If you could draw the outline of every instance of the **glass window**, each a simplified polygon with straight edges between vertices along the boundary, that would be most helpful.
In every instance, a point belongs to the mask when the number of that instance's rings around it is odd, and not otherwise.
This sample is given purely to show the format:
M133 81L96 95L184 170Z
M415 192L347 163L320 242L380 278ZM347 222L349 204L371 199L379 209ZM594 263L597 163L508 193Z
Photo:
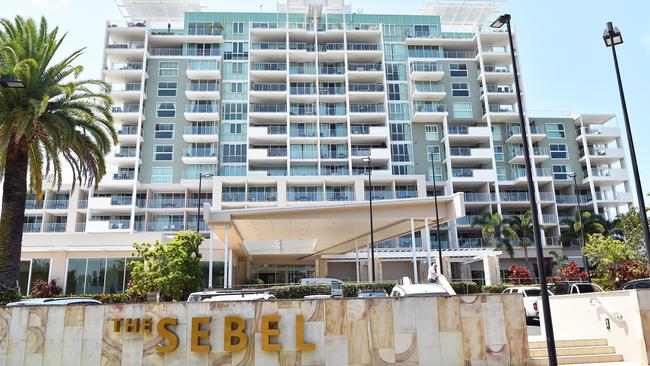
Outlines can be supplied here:
M224 144L222 154L224 163L241 163L246 162L246 146L248 145L242 144Z
M105 259L101 258L89 258L87 262L86 276L85 293L90 294L102 294L103 290L105 271Z
M549 123L546 125L547 133L547 137L549 138L562 139L566 137L564 126L562 123Z
M492 131L493 140L497 141L501 141L502 140L501 127L499 126L493 126L491 127Z
M568 157L567 145L565 144L550 144L549 147L550 152L552 160L553 159L567 159Z
M470 96L469 88L468 83L452 83L452 88L451 86L452 92L452 96L457 97L466 97Z
M168 61L161 61L159 65L159 76L174 77L178 75L178 62Z
M426 148L427 152L427 161L431 162L433 158L433 161L441 161L440 148L439 146L429 145L428 144Z
M497 173L497 177L498 181L503 181L507 180L506 169L506 168L502 166L498 166L496 169Z
M174 103L157 103L156 106L156 116L159 118L172 118L176 116L176 104Z
M20 293L24 295L28 295L36 281L40 280L45 282L49 282L50 266L50 259L46 258L40 259L36 259L36 258L20 262L19 273L19 281Z
M67 274L65 288L65 294L82 294L84 293L86 266L86 258L69 258L68 263Z
M393 141L407 141L411 140L411 129L409 124L405 123L390 123L391 139Z
M410 175L414 174L414 170L412 165L393 165L392 167L392 171L394 175Z
M391 147L392 160L395 162L407 162L411 161L410 159L412 147L410 144L392 144Z
M428 141L438 141L440 140L438 132L438 126L434 125L425 125L425 139Z
M244 32L244 23L242 22L235 22L231 25L233 25L233 34L243 34Z
M569 178L568 173L572 172L570 166L566 165L553 165L552 170L553 168L553 178L556 180L568 180Z
M224 113L223 120L246 120L247 116L247 103L224 103Z
M389 120L410 120L410 113L409 104L403 103L388 103L389 116Z
M450 75L452 77L468 77L467 64L463 63L451 63L450 65L449 63Z
M388 99L391 100L406 100L408 99L407 92L407 88L406 84L399 84L389 83L388 86Z
M104 293L111 294L121 293L124 292L125 261L123 258L108 258L106 264L106 272L104 288Z
M151 183L156 184L168 184L172 183L173 171L173 167L152 167Z
M173 97L176 96L177 82L159 82L158 85L158 97L167 96Z
M386 64L386 79L389 80L407 80L406 70L406 66L404 64L398 63L400 64Z
M174 146L172 145L155 145L154 148L154 160L157 161L171 161L173 158Z
M494 150L495 160L498 161L504 161L504 157L503 146L497 145L494 146Z
M472 107L471 103L453 103L452 107L453 109L454 118L472 118L473 114L472 111Z
M154 138L159 139L169 139L174 137L174 124L172 123L157 123L155 126Z
M436 165L435 170L435 180L438 181L442 181L442 171L440 167ZM433 179L432 171L433 173L432 167L429 166L427 169L427 179L428 181L432 181Z

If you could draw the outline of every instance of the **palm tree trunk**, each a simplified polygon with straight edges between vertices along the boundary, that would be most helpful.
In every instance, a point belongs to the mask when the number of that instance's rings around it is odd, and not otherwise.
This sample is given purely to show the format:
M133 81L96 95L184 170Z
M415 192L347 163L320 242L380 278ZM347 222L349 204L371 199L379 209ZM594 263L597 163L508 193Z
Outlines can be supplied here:
M2 198L2 208L0 220L0 286L16 287L19 274L23 229L27 183L28 158L27 141L24 137L16 143L12 137L9 147L7 147Z

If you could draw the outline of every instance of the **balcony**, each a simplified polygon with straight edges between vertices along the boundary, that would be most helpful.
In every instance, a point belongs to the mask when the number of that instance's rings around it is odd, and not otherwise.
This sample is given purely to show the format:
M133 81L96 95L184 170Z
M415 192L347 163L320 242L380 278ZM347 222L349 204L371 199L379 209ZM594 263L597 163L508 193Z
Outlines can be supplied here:
M446 105L437 103L427 102L414 102L413 107L413 122L442 122L444 118L447 114Z
M319 54L319 60L324 61L343 61L345 48L343 43L328 42L330 43L319 44L318 50Z
M481 99L482 101L487 94L490 103L496 103L511 104L516 102L516 95L514 91L513 87L509 86L495 85L487 85L487 87L481 89Z
M209 29L207 26L185 29L151 29L150 41L158 43L174 44L193 43L223 43L223 30L211 24Z
M105 47L107 58L111 59L114 58L140 58L144 57L144 41L132 41L128 42L123 42L107 44Z
M287 84L283 82L283 83L256 82L251 84L249 93L252 98L267 99L273 98L276 99L281 98L285 100L287 93Z
M528 192L500 192L499 196L502 203L530 203Z
M490 127L478 127L456 126L448 126L448 133L446 138L448 138L450 143L478 143L487 141L490 137L492 135Z
M355 162L359 163L363 158L370 157L371 161L376 163L381 162L386 162L390 160L390 152L388 148L362 147L352 146L351 153L352 157Z
M251 42L250 45L249 52L251 56L258 56L276 58L283 57L287 52L287 43L283 41L284 42Z
M528 133L527 135L533 143L541 141L546 138L546 132L544 127L540 126L534 126L528 125ZM512 125L508 127L508 137L506 140L507 143L515 143L522 144L521 130L519 125Z
M119 181L132 180L134 179L135 175L134 171L127 171L123 172L118 172L113 174L112 176L113 180Z
M135 83L113 84L109 89L110 95L114 100L129 101L138 101L142 90L142 85L139 82ZM146 100L146 93L143 95Z
M439 81L444 76L444 72L442 68L436 62L430 61L412 61L410 64L410 76L411 80L418 81Z
M580 144L582 141L582 137L585 136L587 143L596 144L603 144L605 145L613 141L614 141L620 137L620 129L615 127L604 127L600 126L598 127L587 125L581 128L576 128L577 135L576 139Z
M493 122L512 122L519 121L518 111L515 105L507 104L490 104L488 110L490 114L490 117ZM488 114L484 114L484 120Z
M475 222L482 219L482 215L467 215L462 217L461 217L456 220L456 225L461 226L471 227L473 224Z
M279 147L259 148L251 147L248 151L248 160L251 162L255 162L259 163L264 162L279 160L287 160L287 147Z
M323 201L323 192L319 191L311 192L304 192L288 190L287 195L287 200L290 202L306 202L319 201Z
M383 76L383 68L381 63L348 63L348 76L351 81L369 80L373 80L380 79L380 81Z
M313 138L317 137L317 133L316 129L315 124L310 124L306 126L313 126L311 127L300 128L298 127L291 127L290 130L290 136L293 138Z
M580 162L584 162L586 159L587 154L592 164L609 164L617 162L625 158L625 154L623 148L612 148L604 146L589 146L587 150L583 148L579 150Z
M49 209L67 209L69 205L69 200L67 199L63 199L61 200L50 200L46 201L46 208Z
M440 101L444 99L447 94L444 85L435 84L429 83L416 82L412 84L411 91L413 92L411 93L412 99L420 101Z
M382 56L383 51L380 43L355 43L347 42L347 52L348 60L370 60L375 59L379 60Z
M482 45L481 52L482 56L485 63L497 63L506 64L511 62L511 55L509 46L499 45Z
M386 200L393 199L393 192L388 190L377 190L375 187L372 192L372 195L373 201L380 200ZM370 196L370 191L368 187L367 186L364 195L364 199L369 202Z
M329 189L326 193L326 200L329 201L352 201L354 200L354 196L353 192L349 191L329 191Z
M221 78L220 65L218 60L190 60L187 67L186 72L187 77L191 80L217 80Z
M479 79L484 76L487 83L491 84L495 84L510 85L514 82L514 75L510 66L503 64L502 65L486 64L483 69L479 73Z
M112 83L119 83L140 82L142 77L143 72L146 73L143 67L143 62L129 62L127 63L115 64L111 63L104 68L104 75L107 82Z
M615 185L623 183L628 181L629 177L627 169L615 168L592 168L590 174L586 177L585 181L593 180L595 185Z
M277 121L281 120L286 121L287 115L287 104L263 104L259 103L257 104L250 104L249 115L252 118L271 120Z
M286 22L250 22L250 30L251 34L254 34L262 36L267 35L273 35L275 36L284 35L286 31Z
M155 198L148 200L147 204L147 208L171 209L178 209L185 208L185 198ZM191 208L196 206L188 206Z
M187 125L184 130L183 137L184 141L191 143L207 143L218 142L219 138L218 129L218 125Z
M133 145L137 143L138 137L143 142L143 138L138 136L137 131L138 127L134 125L124 125L119 128L118 132L119 144Z
M628 204L633 203L634 198L632 192L604 191L598 191L595 196L596 200L599 205L604 206L614 207L619 206L623 204Z
M386 115L386 109L384 104L350 104L350 120L355 122L366 121L385 121Z
M345 70L343 66L321 66L318 68L318 72L321 79L325 81L333 80L337 80L342 81L344 78Z
M452 168L452 182L483 183L490 181L496 181L496 176L494 170L490 169L466 168Z
M190 100L199 100L203 101L214 100L220 100L220 93L218 84L215 82L210 82L194 81L189 83L185 93L186 98Z
M512 184L524 186L527 184L526 173L525 168L516 168L518 169L513 168L511 172L510 179L510 183ZM535 168L535 174L537 181L549 181L553 179L553 174L550 168ZM507 184L507 182L503 182L503 184Z
M557 215L553 214L543 214L542 217L542 225L548 225L552 226L555 225L559 225L559 219Z
M214 164L218 163L217 149L214 147L205 148L201 147L189 147L184 150L182 161L186 164Z
M466 204L469 203L469 204L474 203L486 203L495 202L496 200L496 194L494 193L489 193L469 192L464 192L464 200Z
M27 199L25 203L25 209L43 209L44 205L44 201L42 200Z
M249 126L247 131L249 139L256 142L281 142L286 141L287 135L287 130L286 126L282 125L256 126Z
M484 163L490 163L494 155L493 149L487 148L479 148L457 147L452 146L450 149L448 159L456 163L466 162L479 164Z
M578 201L577 200L577 196L573 195L555 195L555 201L557 205L563 205L576 206ZM586 195L580 195L580 202L581 204L585 204L589 201L591 201L591 197ZM571 218L572 220L575 218Z
M121 211L130 210L133 202L131 196L115 196L111 197L90 197L88 201L88 207L93 210L110 211Z
M424 30L426 31L415 31L409 32L405 41L406 45L440 45L445 46L468 47L474 45L474 33L470 32L437 32Z
M186 110L184 116L187 121L219 121L219 110L217 102L209 103L200 103L194 102L186 106Z
M525 162L524 155L524 151L523 147L516 146L510 149L510 157L509 164L524 164ZM533 155L533 159L535 163L539 163L546 160L550 158L550 157L547 147L533 147L532 151Z
M141 114L139 103L134 103L132 104L126 104L119 106L112 106L111 109L114 119L127 122L137 122Z
M351 125L351 136L353 141L358 142L370 141L385 140L389 134L389 128L385 126L359 125Z
M41 223L24 223L23 226L23 233L36 233L41 232L41 231L43 224Z
M67 223L46 223L41 225L44 225L42 226L43 232L57 232L61 233L66 231L66 227Z
M323 148L321 148L320 155L321 159L329 159L327 160L336 159L346 159L348 158L348 154L346 150L340 149L342 150L330 150ZM336 170L339 171L341 170Z
M183 222L173 222L163 221L161 222L150 222L147 226L147 231L152 232L164 232L175 233L184 230L185 226Z
M275 80L281 80L286 81L287 63L263 63L257 62L250 64L250 73L251 77L261 77L265 80L269 78L273 78Z

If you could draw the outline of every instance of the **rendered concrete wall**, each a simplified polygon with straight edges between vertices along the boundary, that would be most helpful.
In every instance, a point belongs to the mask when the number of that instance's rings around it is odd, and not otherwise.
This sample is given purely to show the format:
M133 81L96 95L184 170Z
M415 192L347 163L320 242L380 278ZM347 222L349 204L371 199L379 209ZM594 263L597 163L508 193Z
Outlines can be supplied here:
M0 365L7 365L233 365L393 365L397 364L424 365L461 365L478 364L501 365L529 365L529 357L526 329L521 297L517 295L479 295L438 298L404 298L285 301L213 303L171 303L91 306L0 308ZM249 340L245 348L236 352L224 352L224 321L226 316L237 316L245 319L245 331ZM178 337L178 348L162 355L155 347L163 340L156 327L164 316L176 318L179 325L169 327ZM262 349L262 316L279 315L279 337L271 337L271 343L281 343L281 351L266 351ZM114 331L113 318L151 318L152 332L125 332L124 320L119 331ZM200 344L209 344L211 349L203 352L192 351L192 318L211 317L200 330L210 332L201 336ZM304 342L314 344L315 350L298 352L296 315L303 315Z

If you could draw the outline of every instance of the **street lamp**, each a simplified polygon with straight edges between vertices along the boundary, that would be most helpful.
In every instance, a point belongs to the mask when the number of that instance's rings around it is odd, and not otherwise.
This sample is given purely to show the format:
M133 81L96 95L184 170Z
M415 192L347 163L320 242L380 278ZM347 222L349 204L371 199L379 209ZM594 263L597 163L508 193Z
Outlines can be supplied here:
M368 169L369 185L369 212L370 222L371 260L371 282L375 282L375 266L374 243L374 237L373 214L373 189L371 177L372 175L372 168L371 161L370 157L365 157L361 160L367 164Z
M513 40L511 28L511 18L510 14L503 14L496 19L491 25L492 28L500 28L505 24L507 28L515 86L515 90L518 106L520 128L523 146L525 169L528 188L528 195L530 199L532 217L537 260L538 271L540 279L541 297L543 310L545 319L544 319L549 365L553 366L557 366L557 359L550 307L547 287L540 228L538 210L532 173L533 164L530 159L530 151L528 141L522 101Z
M435 176L434 153L430 153L431 161L432 175L434 196L434 200L436 219L436 230L437 242L439 261L439 268L438 269L440 274L443 274L443 267L441 246L440 235L440 229L438 208L437 191L436 180Z
M9 88L24 88L25 86L24 82L21 80L13 76L0 76L0 87Z
M579 216L580 233L581 237L580 244L582 258L585 269L589 282L591 282L590 267L587 259L583 252L585 243L584 229L582 219L582 213L580 200L580 196L578 190L577 179L577 175L575 172L571 172L567 175L572 178L574 186L573 185L575 195L577 200L578 218Z
M641 182L638 167L636 155L628 114L621 78L616 51L615 46L623 43L622 36L618 28L613 26L611 22L607 22L603 37L606 46L611 47L615 68L622 107L626 132L631 159L637 197L638 202L642 228L644 233L646 253L650 258L650 230L648 226L648 221ZM647 267L650 269L650 260Z

